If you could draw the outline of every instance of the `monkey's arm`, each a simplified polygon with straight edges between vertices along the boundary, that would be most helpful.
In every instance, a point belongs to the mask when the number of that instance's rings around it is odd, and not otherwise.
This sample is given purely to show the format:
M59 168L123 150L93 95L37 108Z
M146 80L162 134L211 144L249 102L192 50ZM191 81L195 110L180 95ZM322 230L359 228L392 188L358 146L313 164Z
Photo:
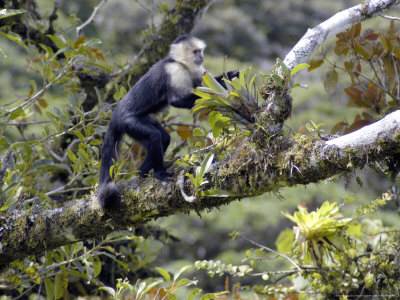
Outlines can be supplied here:
M194 105L195 102L199 97L192 93L182 98L175 98L169 103L173 106L178 108L182 108L191 109Z
M182 98L175 98L169 102L171 105L178 108L185 108L190 109L194 106L195 102L199 97L192 93ZM239 71L235 70L236 71L230 71L226 73L227 76L229 80L231 80L235 77L239 77ZM225 74L221 74L221 75L214 77L225 89L226 87L224 80L223 82L224 75Z
M236 77L238 77L240 72L237 70L233 70L235 71L230 71L226 73L226 75L227 76L229 80L231 80ZM214 77L218 82L220 84L225 88L226 88L225 81L224 83L223 78L226 78L225 75L225 74L221 74L221 75Z

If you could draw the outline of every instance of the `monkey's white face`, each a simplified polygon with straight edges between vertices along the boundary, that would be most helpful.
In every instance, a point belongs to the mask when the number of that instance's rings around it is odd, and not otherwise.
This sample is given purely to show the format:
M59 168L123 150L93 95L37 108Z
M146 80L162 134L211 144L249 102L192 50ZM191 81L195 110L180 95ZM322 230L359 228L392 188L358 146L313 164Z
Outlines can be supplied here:
M201 66L204 60L204 56L203 53L206 46L205 42L197 38L193 38L187 41L183 41L180 43L171 45L170 53L170 57L179 62L185 65L190 69L192 69L195 67Z
M193 55L193 62L198 65L201 65L203 63L204 59L203 53L203 49L195 49L192 51Z

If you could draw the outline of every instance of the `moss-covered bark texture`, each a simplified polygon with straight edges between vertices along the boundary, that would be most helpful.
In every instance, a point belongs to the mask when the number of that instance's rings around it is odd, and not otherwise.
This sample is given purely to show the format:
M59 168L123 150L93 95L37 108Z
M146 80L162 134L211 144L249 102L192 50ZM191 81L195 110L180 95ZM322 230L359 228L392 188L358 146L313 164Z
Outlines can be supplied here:
M250 140L237 149L225 160L216 162L208 175L210 183L206 185L206 189L217 189L230 191L232 196L223 198L209 197L197 197L196 202L186 202L182 195L181 189L176 182L182 171L193 172L193 170L175 170L176 177L174 181L164 183L152 178L129 183L123 189L123 200L120 208L113 211L104 212L98 206L96 196L73 201L60 208L42 211L18 212L6 219L2 219L0 225L0 263L8 263L15 259L49 250L75 241L98 237L116 230L143 223L149 220L181 212L216 207L234 200L276 190L282 187L315 182L362 167L366 164L398 155L400 151L400 111L396 111L378 122L353 133L350 139L346 136L328 141L306 137L295 140L290 137L277 137L269 141L263 149L255 146L257 144ZM186 194L192 195L194 191L188 178L184 183Z

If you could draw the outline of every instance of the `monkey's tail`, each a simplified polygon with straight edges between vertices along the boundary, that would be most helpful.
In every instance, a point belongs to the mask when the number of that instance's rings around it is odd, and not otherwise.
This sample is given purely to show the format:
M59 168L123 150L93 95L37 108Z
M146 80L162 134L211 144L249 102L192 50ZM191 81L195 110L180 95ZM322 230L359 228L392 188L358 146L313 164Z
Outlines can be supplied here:
M110 175L110 169L113 164L113 160L116 160L116 154L119 149L119 146L122 139L122 133L114 129L111 122L105 137L102 149L102 158L100 170L100 176L98 194L98 200L100 205L103 209L107 209L119 206L121 198L120 193L119 187L116 183L112 182Z

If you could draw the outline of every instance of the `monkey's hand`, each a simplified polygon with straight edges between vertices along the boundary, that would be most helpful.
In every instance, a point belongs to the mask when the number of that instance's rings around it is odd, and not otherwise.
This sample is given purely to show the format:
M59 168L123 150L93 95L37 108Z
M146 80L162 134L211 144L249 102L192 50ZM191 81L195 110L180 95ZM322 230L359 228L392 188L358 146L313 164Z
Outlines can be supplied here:
M229 80L231 80L236 77L239 77L240 71L238 70L233 70L235 71L230 71L226 73L224 73L218 76L214 77L220 85L222 85L226 90L226 85L223 79L224 78L228 77Z
M235 70L227 72L227 76L229 80L231 80L236 77L239 77L240 71L238 70Z

